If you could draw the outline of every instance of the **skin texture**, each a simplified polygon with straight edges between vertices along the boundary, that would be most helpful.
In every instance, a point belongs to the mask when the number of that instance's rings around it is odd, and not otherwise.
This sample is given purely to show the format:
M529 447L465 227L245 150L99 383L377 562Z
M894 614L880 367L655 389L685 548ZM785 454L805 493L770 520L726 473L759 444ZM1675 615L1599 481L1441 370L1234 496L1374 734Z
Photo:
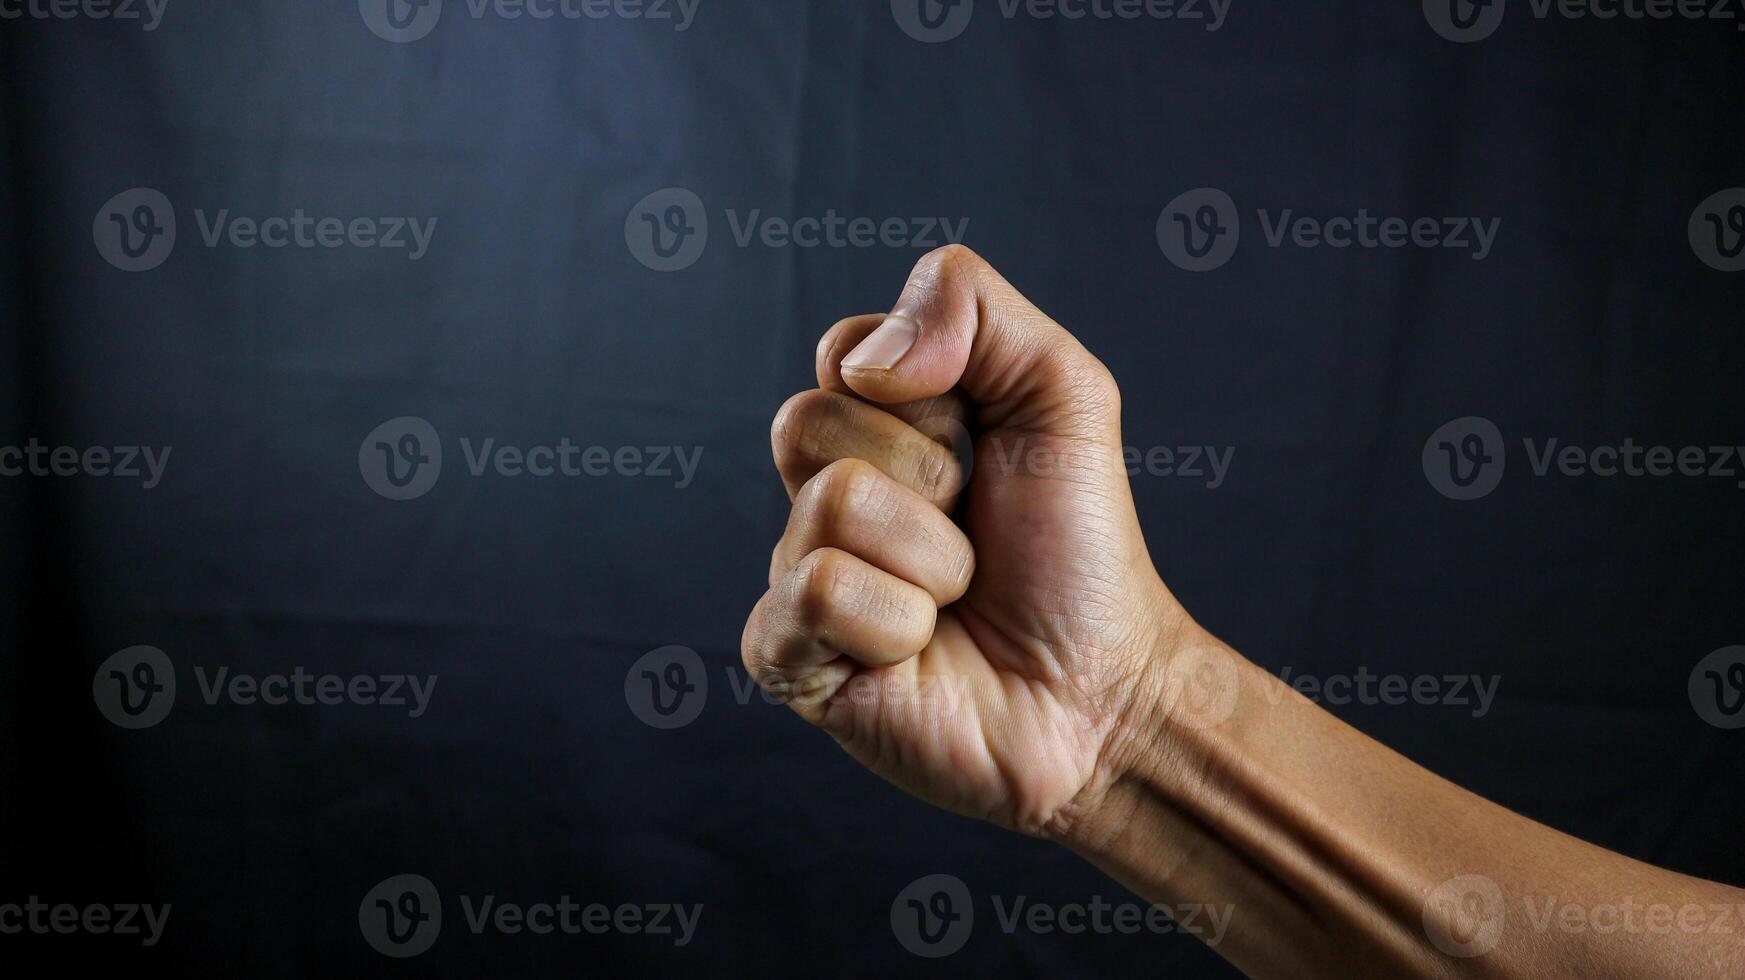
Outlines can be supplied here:
M1157 576L1140 531L1121 454L1119 391L1105 366L969 250L953 245L920 260L890 315L855 316L834 324L817 347L818 388L790 398L772 426L773 455L794 507L741 643L750 674L879 776L934 805L1068 845L1153 902L1226 906L1233 914L1218 951L1252 976L1745 976L1745 892L1647 866L1545 828L1444 781L1343 724L1199 628ZM1661 906L1707 928L1663 928ZM1713 930L1727 905L1738 905L1730 933ZM1589 917L1586 929L1567 925L1569 906Z

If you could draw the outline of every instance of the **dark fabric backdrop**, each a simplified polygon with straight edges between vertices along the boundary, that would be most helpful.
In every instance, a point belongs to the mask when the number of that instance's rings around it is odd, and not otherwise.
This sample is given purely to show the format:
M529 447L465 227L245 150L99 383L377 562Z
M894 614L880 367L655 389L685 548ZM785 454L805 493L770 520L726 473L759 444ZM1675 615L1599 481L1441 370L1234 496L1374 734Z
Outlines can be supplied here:
M1685 690L1696 661L1745 637L1742 478L1533 478L1519 440L1712 446L1745 442L1740 380L1742 277L1699 263L1685 234L1697 202L1744 181L1741 37L1730 24L1539 19L1515 3L1495 37L1470 45L1438 38L1415 3L1235 4L1218 32L1181 22L1007 19L985 0L961 38L931 45L904 36L887 3L703 2L689 31L638 20L476 20L455 0L429 37L399 45L371 34L352 1L171 0L159 28L92 20L0 20L2 444L173 446L161 486L86 477L0 478L5 652L0 661L0 900L173 903L159 947L109 937L0 936L0 972L44 954L239 975L377 972L769 976L968 975L1224 976L1229 968L1182 935L1003 934L988 896L1059 903L1133 899L1066 851L934 811L877 781L783 708L735 698L739 635L787 510L767 452L771 414L810 379L813 343L838 316L888 309L921 248L739 247L726 214L967 217L967 241L1108 363L1123 386L1128 444L1235 447L1225 482L1137 475L1133 491L1163 577L1203 623L1265 667L1299 673L1498 676L1495 706L1350 704L1331 709L1406 755L1506 805L1605 846L1689 873L1743 882L1741 734L1704 723ZM455 896L705 905L697 937L471 935ZM1495 251L1268 248L1254 211L1347 214L1500 216ZM705 448L697 479L471 477L458 439ZM423 717L382 707L204 704L195 670L438 675ZM429 251L205 247L194 214L286 215L438 217ZM378 956L359 935L358 902L383 878L425 874L444 894L446 923L433 950L404 963ZM959 876L977 897L975 935L954 958L914 958L892 937L890 905L905 884L933 872ZM1167 261L1154 231L1166 202L1201 185L1225 189L1243 211L1243 243L1228 266L1196 276ZM1439 495L1419 463L1431 431L1469 414L1495 421L1513 454L1497 492L1467 503ZM123 731L93 707L92 674L109 654L142 643L170 656L182 690L162 725ZM444 440L442 479L418 500L384 500L360 476L359 442L396 416L426 418ZM147 273L114 269L93 246L93 217L119 191L161 190L179 216L175 253ZM701 716L670 732L644 725L626 704L625 674L643 653L673 643L697 650L710 676ZM626 247L625 220L645 194L676 185L707 205L709 246L689 269L653 272Z

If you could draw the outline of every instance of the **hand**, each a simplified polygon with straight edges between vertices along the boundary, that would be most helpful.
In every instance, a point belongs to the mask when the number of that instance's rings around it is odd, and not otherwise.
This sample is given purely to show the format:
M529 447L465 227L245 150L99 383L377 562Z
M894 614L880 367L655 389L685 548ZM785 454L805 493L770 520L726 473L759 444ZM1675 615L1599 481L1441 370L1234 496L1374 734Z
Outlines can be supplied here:
M1242 908L1216 949L1250 976L1591 976L1646 977L1738 974L1745 952L1732 936L1542 929L1530 911L1548 886L1570 907L1722 908L1745 901L1745 892L1650 867L1555 832L1458 788L1379 745L1213 639L1185 614L1156 575L1137 524L1120 447L1117 389L1105 367L968 250L952 246L921 259L891 316L854 317L834 325L817 349L819 389L795 396L780 411L772 434L777 464L795 505L772 559L769 590L750 614L742 650L750 673L875 772L936 805L1063 842L1154 903ZM930 437L962 425L975 432L972 467ZM1481 922L1443 893L1473 881L1489 889Z
M746 623L741 649L749 673L877 774L935 805L1036 835L1057 836L1096 805L1125 765L1119 732L1129 710L1147 711L1172 637L1192 624L1156 575L1137 522L1121 451L1118 390L1107 368L967 248L952 245L921 259L890 316L856 316L835 324L817 347L818 388L791 398L776 417L772 439L777 466L794 503L788 526L772 557L769 588ZM973 464L930 437L975 431Z
M1591 976L1646 977L1738 974L1745 952L1732 936L1542 930L1529 912L1549 883L1570 907L1722 908L1745 901L1744 892L1640 864L1553 831L1448 783L1369 739L1212 638L1182 611L1155 573L1137 524L1120 447L1117 390L1104 366L968 250L952 246L921 259L891 316L854 317L834 325L817 349L819 389L795 396L780 411L772 434L777 464L795 505L772 559L769 589L750 615L741 644L750 673L882 777L939 806L1063 842L1154 903L1238 908L1216 950L1251 976ZM1442 900L1450 887L1476 881L1490 890L1481 921ZM970 467L931 437L962 425L977 433Z

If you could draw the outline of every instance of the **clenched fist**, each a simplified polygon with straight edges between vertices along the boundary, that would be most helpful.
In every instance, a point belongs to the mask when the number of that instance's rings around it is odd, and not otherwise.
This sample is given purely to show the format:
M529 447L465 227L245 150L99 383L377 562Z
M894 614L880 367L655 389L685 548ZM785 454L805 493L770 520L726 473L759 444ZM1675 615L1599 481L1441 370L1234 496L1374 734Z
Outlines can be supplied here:
M1733 936L1549 930L1531 911L1548 888L1571 908L1745 906L1745 891L1656 869L1555 832L1440 779L1356 731L1199 629L1158 579L1141 538L1120 449L1118 391L1105 367L966 248L950 247L921 259L891 315L848 318L832 327L817 348L818 389L791 398L774 423L774 456L794 506L741 646L750 673L882 777L940 806L1064 843L1156 903L1223 906L1234 913L1216 951L1254 977L1338 976L1653 977L1745 975L1745 948Z
M1038 835L1057 834L1098 799L1123 764L1118 727L1154 677L1170 639L1188 622L1153 570L1137 521L1121 456L1118 390L1104 365L969 250L955 245L929 254L917 265L891 314L847 318L829 329L816 349L818 388L793 396L776 416L772 440L777 467L793 502L789 523L772 556L768 590L748 619L741 650L750 674L882 777L939 806Z

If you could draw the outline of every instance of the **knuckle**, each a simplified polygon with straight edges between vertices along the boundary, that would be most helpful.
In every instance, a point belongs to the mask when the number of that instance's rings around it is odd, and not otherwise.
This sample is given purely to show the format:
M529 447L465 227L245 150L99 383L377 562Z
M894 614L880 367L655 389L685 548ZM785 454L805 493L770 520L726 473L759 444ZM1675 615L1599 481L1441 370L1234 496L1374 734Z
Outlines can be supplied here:
M944 447L930 439L920 438L917 442L912 468L918 491L929 500L936 501L953 496L957 490L958 461Z
M785 701L794 685L794 670L779 663L772 654L760 653L747 661L746 668L749 675L760 688L779 700Z
M1119 411L1121 397L1118 384L1112 373L1101 360L1086 352L1084 356L1086 362L1084 370L1084 384L1087 397L1095 400L1104 407L1112 411Z
M966 246L954 243L937 248L923 255L916 263L910 275L906 291L918 299L929 299L958 294L976 281L986 264L977 254Z
M828 411L828 393L814 389L801 392L789 398L778 411L772 423L771 440L777 461L814 457L821 451L824 441L823 423Z
M793 685L792 668L783 665L773 644L760 630L754 632L749 627L741 645L742 664L747 673L760 688L779 698L784 696Z
M752 678L761 680L764 675L770 671L770 665L767 656L759 649L752 645L749 636L742 640L741 651L741 659L743 667Z
M880 475L870 463L854 458L844 458L831 463L809 482L802 492L808 522L815 528L836 528L845 525L864 509L878 491Z
M815 630L829 622L841 606L847 566L843 559L845 554L833 548L822 548L808 554L795 569L792 596L793 613L798 624L804 629Z
M958 541L955 546L946 549L948 555L946 565L949 601L955 601L966 593L973 578L976 565L976 557L973 547L966 541Z
M753 678L771 669L770 659L765 649L765 631L762 624L763 613L769 600L767 591L751 612L742 631L740 647L742 665Z
M1047 361L1055 366L1053 381L1071 396L1071 402L1088 414L1107 416L1118 414L1121 398L1118 385L1112 373L1102 361L1070 337L1062 337L1052 349Z
M770 559L768 580L772 588L786 572L787 539L785 534L783 538L772 549Z
M920 651L930 640L937 625L938 607L925 591L916 588L911 591L906 589L901 596L893 597L889 614L890 631L888 635L890 650L907 655Z
M951 243L932 250L923 257L923 261L930 261L945 275L973 275L986 264L980 256L967 246L960 243Z

